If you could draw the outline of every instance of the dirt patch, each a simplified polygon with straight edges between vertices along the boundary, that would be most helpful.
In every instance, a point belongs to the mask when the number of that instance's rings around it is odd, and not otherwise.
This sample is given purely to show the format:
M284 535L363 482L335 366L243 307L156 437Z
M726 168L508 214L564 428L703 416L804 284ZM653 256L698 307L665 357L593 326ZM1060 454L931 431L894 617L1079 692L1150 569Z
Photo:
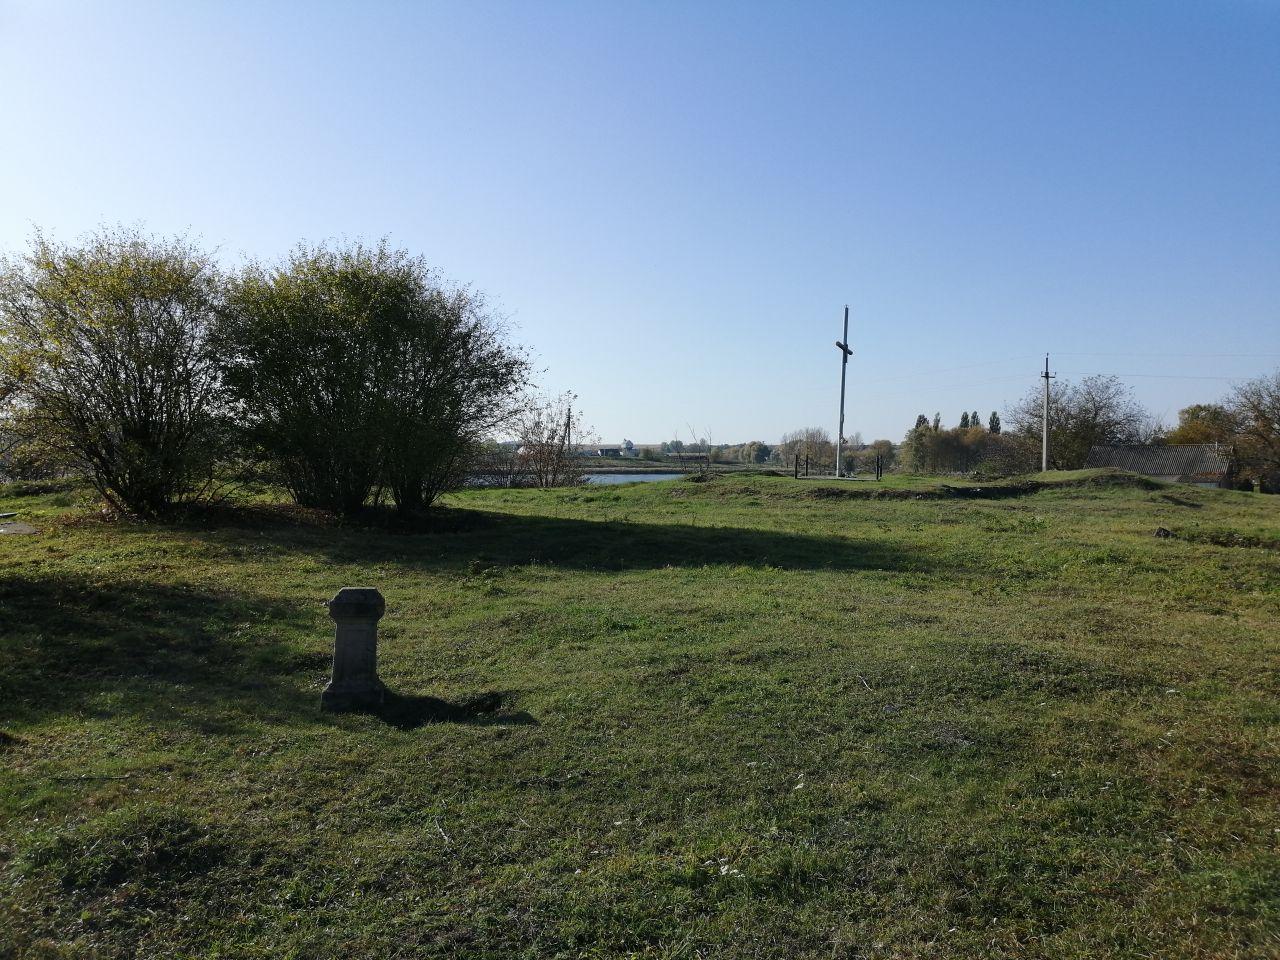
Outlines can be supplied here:
M1268 550L1280 550L1280 539L1263 537L1226 530L1208 530L1204 531L1191 531L1172 534L1190 542L1209 544L1222 547L1250 548Z
M1044 490L1096 488L1128 488L1157 491L1162 485L1149 478L1133 474L1117 472L1059 481L1026 480L964 484L940 483L936 486L919 489L909 489L854 486L817 486L809 488L802 494L806 499L823 500L846 499L862 500L929 501L956 499L979 500L1009 499L1030 495Z
M1169 493L1162 493L1155 497L1155 500L1169 503L1178 506L1196 509L1203 509L1203 504Z
M1023 496L1041 489L1042 485L1030 482L1019 484L1007 484L976 486L960 486L945 484L930 488L918 489L813 486L802 494L806 499L821 500L849 499L854 500L932 501L954 499L997 499Z

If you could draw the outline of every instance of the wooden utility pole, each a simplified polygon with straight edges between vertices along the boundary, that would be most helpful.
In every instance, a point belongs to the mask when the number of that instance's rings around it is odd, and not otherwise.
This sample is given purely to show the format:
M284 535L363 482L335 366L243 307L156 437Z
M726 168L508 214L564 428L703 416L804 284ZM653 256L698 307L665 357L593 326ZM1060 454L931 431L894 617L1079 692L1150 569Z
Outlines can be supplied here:
M1049 471L1049 417L1050 381L1055 376L1049 373L1049 356L1046 352L1045 368L1041 376L1044 381L1042 415L1042 471Z
M845 304L844 311L844 319L843 338L835 344L842 354L842 361L839 415L835 461L835 472L838 479L842 475L842 451L844 436L846 381L847 363L852 351L848 346L849 307Z

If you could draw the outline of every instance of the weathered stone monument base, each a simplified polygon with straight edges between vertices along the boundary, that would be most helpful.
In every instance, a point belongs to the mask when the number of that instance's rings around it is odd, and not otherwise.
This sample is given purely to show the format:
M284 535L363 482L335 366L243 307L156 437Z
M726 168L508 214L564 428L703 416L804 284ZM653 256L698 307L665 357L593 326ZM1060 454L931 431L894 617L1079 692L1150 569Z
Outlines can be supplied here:
M321 709L337 712L365 710L382 706L389 693L377 674L377 623L385 611L385 601L378 590L371 588L343 588L328 604L330 617L336 622L332 678L322 694Z
M337 686L331 681L322 692L321 701L321 709L331 712L355 712L371 710L383 706L387 696L387 688L379 681L374 685L368 685L357 688Z

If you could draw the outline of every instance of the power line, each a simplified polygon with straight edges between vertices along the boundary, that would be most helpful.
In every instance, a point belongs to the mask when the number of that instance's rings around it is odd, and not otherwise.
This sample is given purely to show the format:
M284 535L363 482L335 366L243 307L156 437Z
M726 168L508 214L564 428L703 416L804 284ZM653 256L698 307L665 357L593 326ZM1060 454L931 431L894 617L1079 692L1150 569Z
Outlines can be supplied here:
M889 377L876 378L863 382L875 384L895 382L923 377L933 376L963 370L996 365L1004 363L1019 362L1040 356L1037 354L1019 356L997 360L986 361L963 365Z
M1272 358L1280 357L1280 353L1252 353L1248 354L1220 353L1107 353L1094 352L1084 353L1062 352L1057 356L1076 357L1133 358L1239 358L1243 359Z
M877 399L896 399L911 396L932 396L941 391L959 390L977 386L982 386L990 384L1023 381L1027 379L1025 374L1017 374L961 383L930 385L925 386L918 390L912 390L902 391L897 394L877 394ZM866 385L874 387L874 382Z
M1022 361L1041 356L1034 354L999 359L888 377L877 377L864 380L864 384L873 386L941 375L959 371ZM1094 353L1055 353L1061 357L1140 358L1165 359L1170 358L1215 359L1238 358L1243 359L1280 358L1280 354L1265 353L1249 354L1228 354L1190 353L1186 354ZM1074 376L1092 376L1097 375L1127 377L1185 379L1228 380L1247 379L1249 375L1225 376L1158 374L1141 373L1101 374L1074 371L1067 374Z
M1065 373L1072 376L1110 376L1118 378L1151 378L1205 380L1222 380L1231 381L1249 379L1249 375L1223 376L1198 375L1160 374L1134 373L1089 373L1077 371L1066 371Z

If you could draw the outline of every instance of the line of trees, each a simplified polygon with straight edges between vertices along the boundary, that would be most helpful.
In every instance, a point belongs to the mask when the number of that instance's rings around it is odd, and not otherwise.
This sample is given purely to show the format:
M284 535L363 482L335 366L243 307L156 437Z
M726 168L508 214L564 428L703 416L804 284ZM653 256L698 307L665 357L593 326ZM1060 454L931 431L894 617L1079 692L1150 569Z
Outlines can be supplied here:
M1023 438L1005 433L998 413L992 412L985 427L980 415L976 411L962 414L959 425L951 428L943 427L940 413L930 419L921 413L899 447L898 463L904 471L916 473L963 473L976 471L993 474L1013 474L1032 469L1033 451Z
M1058 380L1051 391L1048 412L1051 469L1077 469L1085 464L1090 448L1101 445L1216 443L1235 448L1243 478L1260 480L1265 488L1280 488L1280 370L1236 386L1221 402L1192 405L1180 411L1178 426L1168 430L1137 401L1130 388L1115 376L1095 375L1077 382ZM924 473L957 473L975 471L996 474L1026 473L1039 468L1044 411L1042 389L1033 388L1007 412L1004 420L993 410L984 428L977 412L962 413L958 427L944 428L940 413L930 418L921 413L899 447L899 465L906 471Z
M820 472L835 469L835 445L829 432L819 427L809 427L784 434L779 443L775 445L772 452L775 459L784 466L790 466L798 455L802 461L808 460L810 469Z
M106 501L121 511L150 518L213 494L222 478L250 473L282 484L299 504L350 513L384 494L405 514L421 511L459 479L485 436L516 414L529 383L531 364L478 292L445 284L422 259L386 245L300 246L278 264L250 263L230 273L186 239L158 239L130 229L104 230L75 245L59 244L37 233L27 254L0 260L0 435L50 462L85 473Z

